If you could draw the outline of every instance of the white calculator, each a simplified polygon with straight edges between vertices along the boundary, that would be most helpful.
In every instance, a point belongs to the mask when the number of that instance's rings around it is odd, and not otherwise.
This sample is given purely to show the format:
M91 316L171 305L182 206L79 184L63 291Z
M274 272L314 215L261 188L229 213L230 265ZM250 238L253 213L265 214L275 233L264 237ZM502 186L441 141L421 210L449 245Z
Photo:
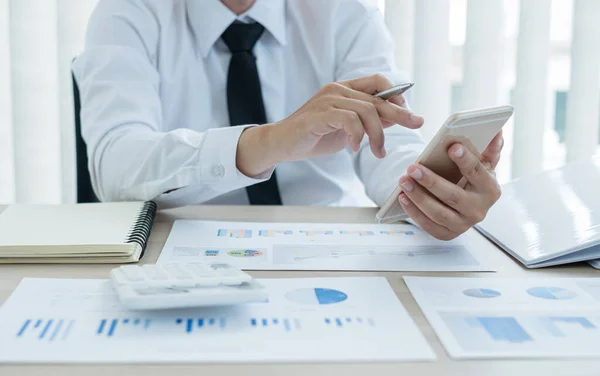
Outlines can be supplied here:
M268 295L263 286L256 281L248 274L226 263L218 262L211 263L178 263L155 265L127 265L111 270L110 275L111 282L123 306L133 310L150 310L231 305L268 300Z

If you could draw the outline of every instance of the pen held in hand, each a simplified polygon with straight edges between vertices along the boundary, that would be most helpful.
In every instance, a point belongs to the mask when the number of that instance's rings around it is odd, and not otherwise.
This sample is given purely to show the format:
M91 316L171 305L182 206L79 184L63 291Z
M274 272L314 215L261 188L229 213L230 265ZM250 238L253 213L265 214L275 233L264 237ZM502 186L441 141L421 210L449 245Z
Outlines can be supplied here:
M414 86L414 83L404 83L383 91L375 95L376 97L381 98L385 100L388 100L394 97L401 95Z

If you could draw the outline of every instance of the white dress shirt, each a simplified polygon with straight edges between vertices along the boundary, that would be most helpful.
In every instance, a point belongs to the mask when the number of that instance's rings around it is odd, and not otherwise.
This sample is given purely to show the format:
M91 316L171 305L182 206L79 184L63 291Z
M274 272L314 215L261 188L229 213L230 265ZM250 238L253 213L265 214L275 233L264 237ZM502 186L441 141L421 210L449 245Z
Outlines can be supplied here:
M266 29L254 48L268 122L278 121L290 115L327 83L381 73L395 83L405 82L395 67L393 43L380 12L368 2L356 0L258 0L242 17L238 17L217 0L100 0L88 24L85 50L73 66L82 96L82 134L88 146L89 164L93 186L102 201L153 200L163 207L200 203L223 204L249 204L245 187L270 178L270 172L254 177L245 176L236 167L237 142L245 126L229 127L226 86L230 53L219 36L237 19L253 20L262 24ZM348 148L329 156L279 164L276 168L281 197L284 205L332 205L357 206L383 204L410 163L414 161L424 145L419 133L400 126L394 126L385 131L388 156L380 161L372 155L365 136L360 153L354 153Z

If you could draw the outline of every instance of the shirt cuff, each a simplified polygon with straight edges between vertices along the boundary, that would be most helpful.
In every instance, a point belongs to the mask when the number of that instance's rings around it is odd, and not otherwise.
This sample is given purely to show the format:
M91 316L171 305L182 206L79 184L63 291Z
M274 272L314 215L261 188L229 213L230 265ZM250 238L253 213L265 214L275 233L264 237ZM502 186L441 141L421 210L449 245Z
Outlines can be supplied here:
M242 126L237 126L218 128L208 130L201 149L198 173L200 182L212 186L212 189L219 191L227 192L262 182L270 178L274 170L274 168L268 170L254 177L249 177L238 170L236 161L237 153L237 148L240 136L245 129L257 125L244 125Z

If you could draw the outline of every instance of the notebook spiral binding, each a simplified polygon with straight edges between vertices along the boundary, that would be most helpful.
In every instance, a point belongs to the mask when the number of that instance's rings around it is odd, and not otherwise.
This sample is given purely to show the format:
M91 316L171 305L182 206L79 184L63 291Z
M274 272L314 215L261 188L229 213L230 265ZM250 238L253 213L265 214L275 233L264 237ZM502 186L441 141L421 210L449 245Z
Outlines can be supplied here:
M142 255L145 250L153 224L157 209L156 203L148 200L143 206L135 222L129 232L125 241L125 243L137 243L142 249Z

